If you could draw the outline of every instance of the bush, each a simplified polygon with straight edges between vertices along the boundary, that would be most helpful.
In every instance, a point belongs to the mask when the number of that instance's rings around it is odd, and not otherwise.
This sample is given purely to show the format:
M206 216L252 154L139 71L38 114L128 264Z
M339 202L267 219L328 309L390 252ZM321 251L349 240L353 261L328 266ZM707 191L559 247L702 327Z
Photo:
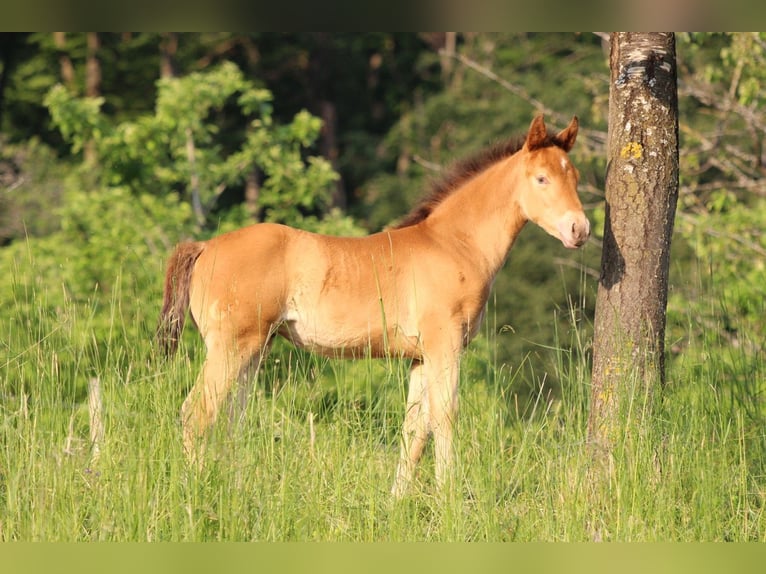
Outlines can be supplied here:
M121 187L99 192L67 192L60 212L61 230L47 236L19 241L0 251L0 267L9 271L0 277L0 329L5 332L6 346L0 349L0 363L10 364L34 349L54 349L59 368L74 369L84 376L93 374L104 361L109 349L130 348L151 335L161 296L163 266L166 255L174 244L189 228L192 216L189 206L173 194L160 198L144 194L137 197ZM15 388L29 382L29 374L21 367Z

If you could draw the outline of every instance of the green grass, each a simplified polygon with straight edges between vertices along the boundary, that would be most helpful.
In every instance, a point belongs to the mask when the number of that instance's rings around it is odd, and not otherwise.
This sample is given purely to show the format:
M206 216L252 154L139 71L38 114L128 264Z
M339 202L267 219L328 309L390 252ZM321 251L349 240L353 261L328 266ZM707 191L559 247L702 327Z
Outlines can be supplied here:
M491 335L489 329L466 356L461 384L456 486L442 496L434 488L432 454L427 451L410 495L399 502L390 497L406 388L406 364L396 361L329 361L280 346L266 364L242 422L219 424L213 434L203 470L188 469L181 451L179 408L200 364L200 345L190 332L178 356L168 363L149 361L152 317L137 318L147 336L135 341L134 328L124 329L117 299L104 312L114 327L97 341L90 324L100 310L86 305L48 311L43 304L36 316L12 317L0 325L3 344L0 359L0 540L93 541L323 540L342 541L513 541L660 540L667 541L766 540L764 455L763 360L745 350L729 349L726 356L710 352L705 360L679 358L670 365L669 384L652 413L626 424L608 470L594 465L586 439L589 374L581 329L562 336L573 341L572 350L546 349L561 384L560 393L551 394L541 365L529 359L514 366L494 365L483 350L513 334ZM89 378L98 376L102 388L104 435L97 461L92 458L86 388ZM687 356L706 357L704 348Z

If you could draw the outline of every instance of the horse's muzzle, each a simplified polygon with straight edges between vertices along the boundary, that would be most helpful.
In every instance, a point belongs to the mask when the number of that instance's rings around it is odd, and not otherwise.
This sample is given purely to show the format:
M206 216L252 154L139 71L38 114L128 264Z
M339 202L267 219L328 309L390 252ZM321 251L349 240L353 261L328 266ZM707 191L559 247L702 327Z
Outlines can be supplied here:
M590 235L590 225L589 221L583 212L569 212L562 217L557 226L560 239L565 247L573 249L580 247L587 241Z

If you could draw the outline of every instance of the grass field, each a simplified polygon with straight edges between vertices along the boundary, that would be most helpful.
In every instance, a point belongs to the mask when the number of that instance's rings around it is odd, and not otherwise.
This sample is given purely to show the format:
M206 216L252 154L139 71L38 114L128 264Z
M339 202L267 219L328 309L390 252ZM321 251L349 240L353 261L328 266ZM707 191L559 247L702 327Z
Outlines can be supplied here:
M489 327L467 354L461 381L455 487L442 495L434 491L432 454L426 454L410 496L396 502L388 495L398 455L398 433L403 415L407 365L398 361L330 361L280 347L265 366L243 419L227 421L216 428L203 470L188 469L181 454L179 405L200 366L200 345L189 332L178 356L168 363L151 361L152 308L140 322L141 338L126 328L116 300L110 309L112 329L95 331L90 324L98 309L74 305L34 317L13 317L0 325L0 409L0 540L47 541L295 541L578 541L601 540L638 541L766 541L763 391L766 365L743 347L730 349L729 354L709 353L694 341L669 365L669 382L653 412L627 420L609 469L593 465L586 439L589 373L579 329L563 335L562 349L540 350L549 360L544 365L530 359L511 366L497 364L482 350L504 343ZM100 388L101 419L90 420L88 386ZM546 384L546 368L561 382L561 390L553 395ZM90 433L99 434L95 454ZM635 406L641 409L641 391L636 391Z

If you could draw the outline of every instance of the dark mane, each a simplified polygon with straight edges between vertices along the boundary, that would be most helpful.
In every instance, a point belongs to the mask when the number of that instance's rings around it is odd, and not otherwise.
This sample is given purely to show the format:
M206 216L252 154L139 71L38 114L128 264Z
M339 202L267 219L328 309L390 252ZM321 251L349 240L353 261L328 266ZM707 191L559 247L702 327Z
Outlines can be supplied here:
M430 193L425 196L412 210L409 214L391 228L398 229L414 225L426 219L434 209L438 205L449 195L468 181L495 163L516 153L524 146L525 136L518 136L505 141L498 142L472 156L456 162L447 170L446 174L432 184ZM557 145L554 137L549 134L543 146Z

